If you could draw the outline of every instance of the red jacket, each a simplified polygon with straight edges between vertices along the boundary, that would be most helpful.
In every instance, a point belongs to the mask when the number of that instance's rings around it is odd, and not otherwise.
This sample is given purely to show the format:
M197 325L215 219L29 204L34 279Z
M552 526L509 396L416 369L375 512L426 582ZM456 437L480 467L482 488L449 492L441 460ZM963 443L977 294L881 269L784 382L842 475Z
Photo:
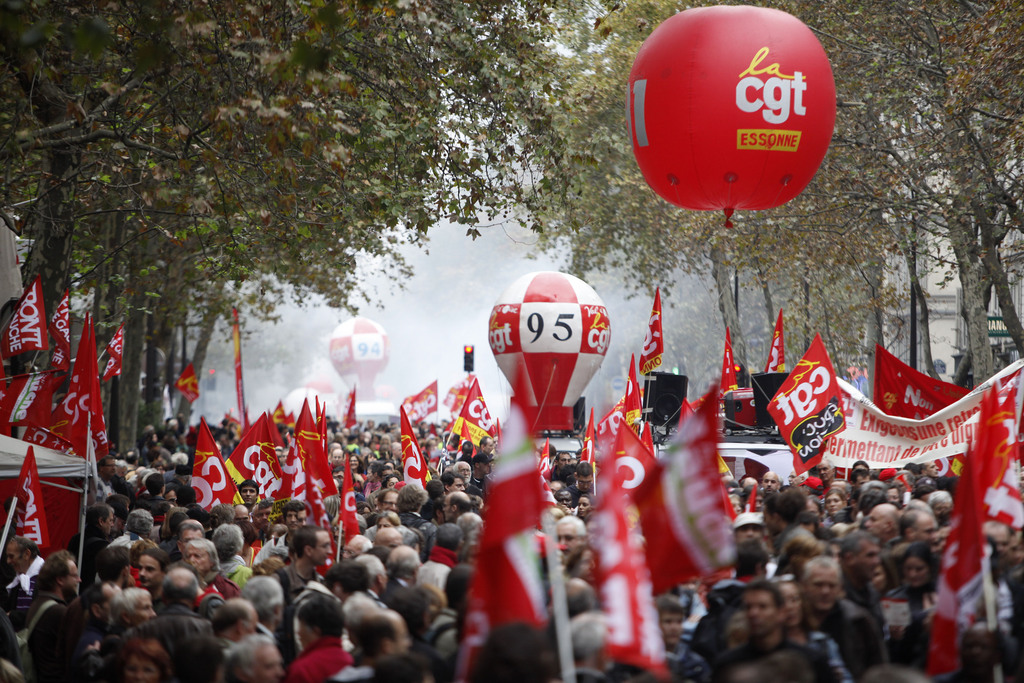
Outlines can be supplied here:
M352 656L343 649L340 636L324 636L314 642L300 653L288 668L285 683L320 683L354 662Z

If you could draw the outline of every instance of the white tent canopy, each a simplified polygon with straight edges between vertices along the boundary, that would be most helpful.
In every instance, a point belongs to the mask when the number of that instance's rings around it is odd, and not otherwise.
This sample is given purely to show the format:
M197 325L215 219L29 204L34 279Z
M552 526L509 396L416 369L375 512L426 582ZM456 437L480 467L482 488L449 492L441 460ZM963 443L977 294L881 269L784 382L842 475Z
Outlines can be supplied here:
M29 446L33 447L36 459L38 471L41 478L57 478L61 477L82 478L86 476L88 465L85 459L65 454L4 435L0 435L0 478L6 479L18 477Z

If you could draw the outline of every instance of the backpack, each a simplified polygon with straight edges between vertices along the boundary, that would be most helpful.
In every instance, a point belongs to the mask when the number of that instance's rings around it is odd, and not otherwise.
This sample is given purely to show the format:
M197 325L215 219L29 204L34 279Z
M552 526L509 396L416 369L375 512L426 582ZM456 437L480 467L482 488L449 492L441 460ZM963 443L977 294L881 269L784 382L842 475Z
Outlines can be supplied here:
M737 587L731 586L719 593L713 593L708 596L708 612L699 620L691 641L691 648L708 662L713 662L718 655L728 649L726 638L726 631L730 620L742 605L740 598L742 594L742 586Z
M25 683L36 683L37 678L29 643L31 635L42 616L53 606L58 604L56 600L47 599L25 628L17 631L16 638L20 653L22 664L22 669Z

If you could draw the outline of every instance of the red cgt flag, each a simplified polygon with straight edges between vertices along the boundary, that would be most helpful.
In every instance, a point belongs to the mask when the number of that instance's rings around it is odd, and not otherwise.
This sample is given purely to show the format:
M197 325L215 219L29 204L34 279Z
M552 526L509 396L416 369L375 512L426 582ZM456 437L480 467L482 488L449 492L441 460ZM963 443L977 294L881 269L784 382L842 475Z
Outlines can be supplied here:
M656 291L655 297L649 321L648 329L643 346L639 364L640 374L646 375L661 366L664 352L664 344L662 332L662 307L659 287Z
M461 412L450 430L471 441L475 446L479 446L481 439L485 436L490 436L495 424L482 395L478 382L475 379L463 405Z
M990 389L983 398L981 412L975 432L975 440L970 457L975 460L980 496L984 506L983 521L992 520L1003 523L1018 531L1024 526L1024 509L1018 484L1018 466L1019 456L1017 406L1018 402L1019 377L1000 389Z
M16 535L24 537L33 541L41 548L49 547L49 538L46 517L42 505L43 497L35 455L33 447L29 446L19 474L18 485L16 493L18 499L16 525Z
M660 594L676 585L713 572L734 563L735 547L731 521L723 495L720 477L717 470L718 406L713 397L706 397L697 412L682 419L677 433L664 460L657 461L641 487L634 492L634 499L640 512L640 521L646 538L653 541L647 545L648 563L652 575L653 593Z
M193 364L189 363L175 382L174 386L183 394L190 404L199 398L200 392L199 393L198 381Z
M66 371L70 369L71 348L70 339L70 316L69 293L67 289L56 309L48 327L49 334L54 339L54 348L51 358L51 369L62 370Z
M738 388L738 382L735 370L735 366L731 341L730 329L726 327L725 342L723 354L722 369L719 395L724 395L727 391L732 391Z
M93 445L93 455L99 459L108 453L109 447L100 395L100 386L96 352L95 334L91 317L87 314L80 340L68 393L60 404L53 410L51 432L72 443L76 455L86 458L90 439Z
M460 413L463 405L473 384L476 380L475 375L469 374L450 388L443 402L443 403L454 416Z
M623 470L608 467L614 473L607 478L590 526L594 553L594 571L608 626L606 649L610 659L642 668L657 673L664 673L665 653L652 596L651 580L643 546L636 533L631 533L627 512L629 503L627 491L623 487ZM620 439L632 434L631 430L620 430ZM609 455L603 455L602 461L610 460Z
M538 470L540 473L543 481L551 481L553 474L553 469L550 457L550 447L549 438L546 438L538 457Z
M798 476L819 463L825 452L827 438L842 431L846 425L841 403L840 391L832 364L820 336L816 335L809 349L797 364L768 405L768 409L779 429L780 435L789 446L794 455L794 470Z
M357 517L357 512L354 485L351 469L351 458L346 457L345 462L340 511L341 524L345 541L349 540L360 533Z
M106 351L109 357L102 379L104 383L115 376L120 376L122 363L123 342L124 324L122 323L106 347Z
M275 444L270 431L275 427L271 425L267 414L263 413L243 436L225 463L228 472L236 484L247 479L253 479L257 484L261 498L273 500L281 488L281 471L276 459Z
M595 433L594 410L592 406L585 434L583 448L580 458L581 462L589 462L592 466L595 462Z
M620 429L617 434L614 450L614 465L615 475L620 481L620 487L628 491L632 491L642 486L657 466L657 460L652 449L645 444L641 437L637 436L632 430Z
M67 454L73 450L72 445L67 441L57 436L51 432L35 424L26 424L22 440L46 448Z
M873 379L873 394L876 404L889 415L914 419L922 419L955 402L967 394L968 389L936 379L914 369L876 343Z
M783 311L780 309L774 329L768 358L765 368L765 372L785 372L785 349L783 329Z
M631 355L630 365L628 373L627 388L624 400L623 411L626 423L635 433L639 433L639 423L642 413L642 409L641 394L637 377L634 357Z
M334 480L320 434L315 422L307 400L305 400L296 425L293 449L304 474L303 481L314 486L324 495L328 496L339 494ZM291 497L309 502L302 487L293 490Z
M539 628L546 620L545 591L540 574L534 530L545 507L541 487L537 482L536 456L529 428L535 421L535 409L520 402L530 393L523 382L526 370L521 370L513 384L514 390L509 417L505 425L505 450L490 482L488 505L504 513L490 516L480 538L477 563L470 588L465 633L458 656L458 680L466 680L476 651L482 645L491 629L510 622L523 622Z
M196 503L206 511L218 504L234 504L242 502L235 484L229 475L219 449L205 418L201 418L193 465L192 486L196 491Z
M933 618L927 668L927 674L932 677L956 670L959 666L960 638L964 630L972 624L977 613L978 601L982 594L983 575L989 571L988 545L982 530L985 513L982 497L982 485L978 480L978 461L985 456L985 449L990 447L982 429L980 438L973 443L957 486L950 531L943 553L937 591L937 600ZM998 409L995 391L989 390L983 397L979 424L985 424Z
M31 285L26 288L16 306L15 311L6 329L0 337L0 354L4 359L27 351L46 351L49 347L46 331L45 311L42 294L41 276L37 276Z
M345 427L350 429L356 427L358 423L356 415L356 388L354 385L348 396L346 411Z
M406 411L409 419L413 422L419 422L425 419L431 414L436 412L438 405L438 386L437 379L417 394L407 397L402 401L402 406Z
M425 489L426 483L430 478L428 467L419 447L417 439L404 406L400 407L402 459L404 483L409 484L416 484Z

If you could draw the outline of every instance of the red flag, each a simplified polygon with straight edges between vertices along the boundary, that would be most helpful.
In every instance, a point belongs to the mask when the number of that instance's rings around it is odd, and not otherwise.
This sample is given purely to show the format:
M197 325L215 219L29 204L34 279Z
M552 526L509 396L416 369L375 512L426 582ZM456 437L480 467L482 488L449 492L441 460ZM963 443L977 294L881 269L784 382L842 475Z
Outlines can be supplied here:
M951 528L943 553L930 641L927 674L932 677L955 670L959 667L960 636L974 621L978 601L982 593L983 573L989 571L988 545L983 534L982 526L985 515L976 465L985 455L984 449L990 446L982 429L979 437L970 447L971 454L964 466L957 488L951 520ZM994 392L989 390L983 398L979 424L984 424L997 408Z
M49 538L45 513L42 507L43 497L33 446L29 446L19 474L18 485L16 493L18 499L15 535L24 537L33 541L41 548L49 547Z
M665 655L663 642L658 625L658 615L653 602L650 576L643 546L636 533L631 533L627 510L629 503L623 484L623 471L613 467L594 511L591 524L591 547L594 551L594 571L598 589L607 619L606 651L610 659L642 668L656 673L663 672ZM632 434L630 430L620 430L620 439ZM610 460L609 455L603 455L602 461Z
M46 332L45 310L42 293L41 276L37 276L31 285L26 288L16 306L15 311L6 329L0 337L0 354L4 359L27 351L43 351L49 348Z
M56 450L65 453L70 453L73 449L72 444L49 431L35 424L26 424L24 433L21 440L38 445L52 450Z
M462 410L451 429L452 432L460 434L462 438L470 440L475 446L479 446L481 439L485 436L490 436L494 426L494 422L484 400L478 383L475 379L462 407Z
M199 398L200 394L198 384L198 379L195 372L193 364L189 363L176 381L174 386L183 394L190 404Z
M620 486L627 491L633 491L642 485L648 478L651 472L656 469L657 461L653 451L631 430L620 429L617 434L614 451L615 476L620 479Z
M410 422L404 406L400 407L402 456L404 480L405 484L416 484L425 489L426 482L430 480L427 464L420 450L416 435Z
M873 380L873 394L876 404L889 415L914 419L922 419L955 402L967 394L969 389L935 379L910 367L880 346L876 344Z
M650 423L645 422L641 434L641 440L650 453L654 454L656 453Z
M825 452L827 438L845 429L845 419L840 401L840 392L832 364L820 336L816 336L809 349L797 364L768 405L768 409L779 429L780 436L790 447L794 455L794 471L799 475L818 464Z
M723 395L727 392L738 388L738 382L735 370L735 366L731 341L730 329L727 326L726 330L719 395Z
M234 362L236 382L236 391L239 411L243 428L247 430L249 426L247 411L244 398L243 370L239 318L237 308L233 308L233 318L232 333L234 348Z
M774 329L768 358L765 368L765 372L785 372L785 350L783 330L783 311L780 309Z
M294 449L297 453L300 465L305 475L303 479L307 483L313 485L326 496L337 495L338 492L321 438L308 404L306 399L296 425ZM309 501L300 491L293 492L291 497Z
M346 409L346 414L345 427L350 429L356 427L358 423L356 416L356 388L354 385L349 393Z
M420 392L414 395L407 397L403 400L402 405L405 408L410 420L414 422L419 422L425 419L431 414L436 412L438 405L438 386L437 379Z
M360 533L356 512L356 503L353 479L351 469L351 458L346 457L344 467L343 489L341 499L340 514L344 538L347 541Z
M597 423L596 432L596 437L599 449L605 451L614 447L619 429L625 421L625 417L623 409L625 398L625 394L616 405Z
M52 413L52 397L54 389L63 381L64 376L52 371L13 376L5 389L0 385L0 426L8 427L12 425L32 424L48 424Z
M536 462L533 442L528 429L536 420L535 409L525 404L525 397L530 395L524 382L526 370L520 370L516 379L509 417L505 425L506 447L493 475L489 489L488 506L503 513L489 516L480 539L477 562L470 590L465 632L458 659L458 680L465 680L476 650L481 646L493 627L516 621L539 627L546 619L544 586L540 576L536 542L533 531L544 509L541 488L537 483Z
M752 488L751 492L744 509L744 513L753 513L757 512L757 506L758 488L756 484Z
M640 374L646 375L662 365L662 359L664 351L664 345L662 333L662 308L659 287L656 291L654 302L649 320L649 324L640 359Z
M637 378L634 357L631 355L630 365L628 373L627 388L624 400L623 411L626 423L635 433L639 433L639 421L642 413L641 394Z
M221 456L220 451L205 418L201 418L195 452L191 484L196 491L196 503L206 511L218 504L234 504L241 501L235 484L229 475Z
M51 422L53 433L73 444L75 455L86 458L91 437L95 457L100 458L108 454L109 448L100 396L100 387L96 353L95 335L91 316L87 314L80 340L68 393L63 400L54 410Z
M225 463L226 468L236 485L247 479L253 479L257 484L261 498L273 500L282 487L282 478L280 468L277 461L275 447L271 432L276 430L268 418L264 412L243 436Z
M721 481L717 470L718 404L712 397L703 401L699 411L684 419L665 459L656 463L643 486L634 493L645 537L656 541L649 544L647 550L654 594L659 594L674 586L734 563L735 548L731 522L721 492Z
M65 371L70 369L71 346L70 341L70 318L69 293L66 289L63 297L56 309L48 327L48 330L54 341L54 348L51 357L51 368Z
M583 449L581 455L581 462L589 462L592 466L595 462L595 433L594 410L592 406L585 434Z
M1018 485L1018 432L1017 405L1018 379L997 390L989 390L984 397L971 454L976 463L975 471L979 485L979 494L984 505L983 521L993 520L1004 523L1019 531L1024 525L1024 510Z
M124 324L122 323L117 330L111 340L106 347L106 351L109 357L102 379L105 382L113 377L121 375Z
M546 439L538 458L538 469L542 476L542 480L547 481L551 481L553 474L553 469L550 458L550 449L549 438Z
M452 414L456 415L460 412L464 402L473 384L476 380L475 375L469 374L450 388L443 402Z
M274 410L272 416L274 424L286 424L286 416L283 404L283 402L279 400L277 406Z

